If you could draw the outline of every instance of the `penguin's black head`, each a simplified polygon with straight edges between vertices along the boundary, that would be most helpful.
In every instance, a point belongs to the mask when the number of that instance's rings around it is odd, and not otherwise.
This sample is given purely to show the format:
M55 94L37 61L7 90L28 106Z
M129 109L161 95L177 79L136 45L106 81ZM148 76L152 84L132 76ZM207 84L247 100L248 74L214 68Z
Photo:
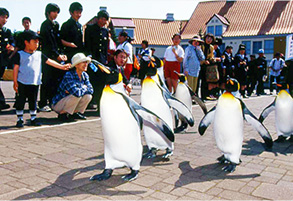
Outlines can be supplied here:
M276 82L276 86L280 89L285 89L283 90L289 89L289 86L286 82L284 76L282 76L281 75L280 80L277 84Z
M121 79L119 74L120 74L118 69L110 68L110 73L105 75L106 76L105 79L106 77L105 81L106 85L116 84Z
M183 84L186 80L186 76L184 74L180 73L179 73L176 71L173 72L176 73L178 75L179 81L179 82L183 82Z
M104 74L105 78L105 84L109 85L114 84L118 82L122 79L119 71L118 69L113 68L105 66L99 62L93 59L92 58L92 63L102 71L105 75Z
M228 77L226 82L225 87L226 91L230 92L234 92L239 90L240 89L240 85L236 79Z
M157 74L157 69L155 64L154 61L151 60L148 65L146 72L146 76L153 76Z

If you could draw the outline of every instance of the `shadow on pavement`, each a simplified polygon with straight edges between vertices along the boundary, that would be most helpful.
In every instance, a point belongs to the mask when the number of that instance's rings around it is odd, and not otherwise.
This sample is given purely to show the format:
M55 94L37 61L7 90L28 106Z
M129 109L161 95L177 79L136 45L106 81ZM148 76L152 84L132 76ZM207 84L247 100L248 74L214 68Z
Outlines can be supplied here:
M242 154L245 155L258 155L264 152L264 151L271 152L275 154L275 156L278 156L278 154L286 155L290 153L291 155L293 152L293 143L288 141L281 143L274 142L273 147L270 149L267 148L265 144L255 140L256 139L251 139L251 140L244 142Z
M101 173L104 167L104 160L94 165L83 168L77 168L66 172L62 174L58 177L54 183L36 192L31 193L19 196L13 200L25 200L39 198L47 198L60 197L60 196L64 197L68 197L83 194L87 194L103 196L104 195L108 196L110 195L114 195L118 193L131 194L133 195L145 193L145 191L136 191L128 190L130 191L116 190L112 189L126 182L121 179L121 175L113 175L109 180L103 181L89 181L90 175L92 176L90 171L98 170L93 174ZM95 158L89 158L88 160L92 160ZM101 159L101 156L96 157Z
M223 166L222 164L216 163L206 165L197 167L193 169L190 165L190 161L184 161L179 164L179 168L182 172L179 178L175 183L174 189L193 183L198 183L216 180L231 179L238 179L253 178L261 176L258 174L238 175L235 175L235 173L229 173L222 170Z

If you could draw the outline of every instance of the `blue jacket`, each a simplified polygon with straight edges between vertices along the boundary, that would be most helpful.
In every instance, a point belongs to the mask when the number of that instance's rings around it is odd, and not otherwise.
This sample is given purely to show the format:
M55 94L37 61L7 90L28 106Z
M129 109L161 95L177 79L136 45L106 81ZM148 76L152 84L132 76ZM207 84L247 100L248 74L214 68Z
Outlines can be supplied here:
M86 94L93 94L93 88L89 80L89 76L86 72L82 72L81 78L83 78L80 80L75 69L72 69L65 74L58 88L57 94L53 97L52 101L53 105L57 104L60 100L69 95L73 95L77 97L81 97L85 95ZM65 92L68 90L69 94Z
M190 45L185 49L185 55L183 61L183 70L188 72L189 77L190 76L197 77L199 76L200 66L200 62L206 59L205 58L205 57L202 50L200 49L196 49L194 46Z

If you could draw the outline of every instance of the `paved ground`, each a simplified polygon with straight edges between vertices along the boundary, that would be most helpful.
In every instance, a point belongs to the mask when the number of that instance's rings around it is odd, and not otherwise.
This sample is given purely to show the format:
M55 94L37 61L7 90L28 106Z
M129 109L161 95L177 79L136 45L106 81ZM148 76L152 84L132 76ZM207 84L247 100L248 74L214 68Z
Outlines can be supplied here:
M207 133L201 137L197 132L197 126L203 115L198 106L193 106L193 112L196 122L194 128L189 128L186 134L176 134L175 151L170 161L163 161L160 156L164 153L159 151L159 157L154 160L143 160L138 179L131 182L123 182L120 177L130 171L125 168L115 170L113 175L109 180L101 182L90 182L89 177L102 171L104 166L103 151L103 140L101 129L100 118L96 117L94 111L88 111L89 117L87 121L78 121L73 123L61 124L56 119L54 112L48 113L38 113L45 125L35 128L28 126L20 130L15 128L16 117L12 111L2 112L0 118L0 200L31 199L77 200L85 199L94 200L106 199L113 200L134 200L143 199L152 200L156 199L169 200L182 199L186 200L197 199L239 199L248 200L257 199L293 199L293 144L288 142L281 144L275 143L272 151L266 151L261 138L251 126L245 123L245 133L242 156L242 162L233 173L227 174L221 170L223 166L216 163L216 159L220 154L212 134L212 128L208 128ZM247 105L257 117L263 108L274 100L272 96L264 96L245 99ZM0 82L9 104L13 104L12 82ZM277 139L274 123L274 117L272 113L264 122L274 139ZM139 99L139 91L136 87L133 97L137 100ZM210 109L216 102L210 102L206 104ZM25 119L29 119L29 114L25 114Z

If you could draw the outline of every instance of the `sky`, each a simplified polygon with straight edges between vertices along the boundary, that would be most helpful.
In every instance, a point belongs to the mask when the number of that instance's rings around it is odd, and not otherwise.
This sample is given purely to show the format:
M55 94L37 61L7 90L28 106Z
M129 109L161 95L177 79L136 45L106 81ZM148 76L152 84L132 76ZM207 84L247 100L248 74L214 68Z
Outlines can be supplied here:
M13 31L23 30L21 19L25 16L31 17L32 23L31 30L39 31L41 23L45 20L45 8L48 3L56 3L60 8L60 12L56 20L58 21L60 25L70 17L69 10L70 3L78 1L83 5L83 12L79 23L84 24L97 14L101 6L106 7L111 17L125 17L142 18L161 19L165 19L167 13L174 13L175 20L188 20L191 16L197 5L200 0L78 0L13 0L0 0L0 7L6 8L9 12L10 16L5 26Z

